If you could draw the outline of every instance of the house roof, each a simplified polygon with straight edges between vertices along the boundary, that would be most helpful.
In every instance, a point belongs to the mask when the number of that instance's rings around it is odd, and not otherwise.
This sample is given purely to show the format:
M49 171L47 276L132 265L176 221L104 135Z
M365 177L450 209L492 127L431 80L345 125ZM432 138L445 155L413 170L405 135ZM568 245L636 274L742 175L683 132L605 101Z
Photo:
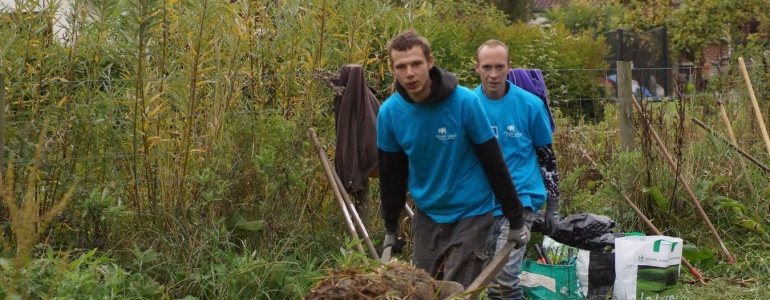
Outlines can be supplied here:
M566 0L533 0L530 6L531 10L536 11L540 11L549 9L554 6L560 6L568 3L570 1Z

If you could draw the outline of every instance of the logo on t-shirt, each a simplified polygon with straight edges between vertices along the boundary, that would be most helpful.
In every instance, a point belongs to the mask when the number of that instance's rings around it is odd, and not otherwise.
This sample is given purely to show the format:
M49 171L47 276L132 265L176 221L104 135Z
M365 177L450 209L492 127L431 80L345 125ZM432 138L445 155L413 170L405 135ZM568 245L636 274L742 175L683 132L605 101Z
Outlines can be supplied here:
M515 126L513 125L508 125L505 130L504 134L506 137L510 137L514 138L519 137L523 134L515 131Z
M453 140L456 138L456 134L448 134L447 131L446 127L442 127L438 129L438 133L436 136L439 141L442 141Z

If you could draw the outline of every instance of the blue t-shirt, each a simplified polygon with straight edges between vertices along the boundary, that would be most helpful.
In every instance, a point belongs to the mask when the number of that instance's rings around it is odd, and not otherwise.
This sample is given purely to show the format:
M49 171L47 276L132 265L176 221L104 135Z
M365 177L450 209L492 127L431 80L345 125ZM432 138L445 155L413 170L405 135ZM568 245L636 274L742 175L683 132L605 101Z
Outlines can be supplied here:
M552 143L551 129L547 112L544 104L538 97L518 87L507 81L510 90L504 97L498 100L492 100L486 97L480 85L473 91L479 98L497 138L523 206L538 211L546 199L547 195L537 159L536 148ZM495 216L502 216L501 205L495 200Z
M492 211L495 200L490 185L473 145L483 143L495 137L477 97L467 88L458 85L454 92L443 101L436 103L420 104L408 102L398 93L393 94L380 107L377 120L377 144L379 149L388 152L396 152L403 151L407 154L409 163L408 186L411 196L418 208L429 216L437 223L452 223L463 218L481 215Z

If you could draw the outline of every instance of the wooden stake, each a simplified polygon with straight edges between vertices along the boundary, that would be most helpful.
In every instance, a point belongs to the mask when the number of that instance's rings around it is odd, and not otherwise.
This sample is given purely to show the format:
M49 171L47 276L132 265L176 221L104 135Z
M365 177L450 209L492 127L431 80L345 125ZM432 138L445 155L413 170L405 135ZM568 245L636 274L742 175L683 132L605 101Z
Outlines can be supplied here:
M713 235L720 245L721 249L725 254L729 263L733 265L734 260L714 227L700 204L700 203L685 180L684 180L679 172L677 172L677 167L670 155L651 124L646 120L642 120L648 128L651 134L654 138L658 146L660 151L663 155L675 174L678 180L682 185L688 194L693 204L701 217L707 225ZM639 112L642 113L642 108L634 96L634 105Z
M0 73L0 192L2 189L2 170L5 166L4 165L4 150L5 146L4 142L5 134L5 108L6 104L5 93L5 84L4 82L5 78L4 74Z
M763 170L770 173L770 168L769 168L747 153L736 145L735 145L724 138L718 135L708 126L696 118L692 117L691 120L695 123L727 144L737 151L737 152L745 157L754 163Z
M722 101L717 100L716 102L720 109L721 116L726 127L729 136L733 144L737 146L738 144L732 129L729 118L727 114L726 110ZM754 195L755 191L752 181L748 174L745 162L743 158L739 157L739 161L741 166L744 177L749 187L751 194Z
M751 101L754 109L755 115L758 121L762 135L768 153L770 156L770 139L767 132L757 100L753 90L749 75L746 68L743 58L739 56L739 62L742 73L748 88Z

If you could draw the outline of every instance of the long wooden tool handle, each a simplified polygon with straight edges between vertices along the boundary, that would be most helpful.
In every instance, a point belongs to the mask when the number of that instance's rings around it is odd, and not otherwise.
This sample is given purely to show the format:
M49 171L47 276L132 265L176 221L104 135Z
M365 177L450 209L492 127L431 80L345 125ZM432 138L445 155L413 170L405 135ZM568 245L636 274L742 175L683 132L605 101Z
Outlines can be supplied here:
M364 241L368 248L373 259L379 260L377 252L372 242L367 230L364 225L359 215L355 206L350 199L347 192L343 192L344 190L344 186L336 172L331 172L338 187L341 192L343 199L346 204L355 224L359 231L364 237ZM325 154L322 159L325 166L331 169L331 164Z
M499 273L508 261L510 253L517 245L515 242L507 242L487 266L482 271L478 277L469 285L466 291L471 292L471 294L465 297L466 300L473 299L477 299L483 288L485 286Z
M414 213L412 209L410 208L408 204L405 204L404 210L405 210L408 216L412 219L414 219Z
M655 234L659 235L663 235L641 211L624 193L623 195L625 200L631 207L636 213L639 217ZM689 270L701 283L705 283L702 276L700 274L687 260L683 255L681 258L682 263L686 265Z
M663 155L675 174L678 180L682 185L688 194L693 204L701 217L707 225L713 235L720 245L721 249L725 254L729 263L734 263L733 257L731 255L724 244L721 238L712 224L710 220L700 204L700 203L685 180L681 176L680 172L678 172L677 167L670 155L666 149L664 144L659 137L651 124L647 120L642 120L645 124L654 138L658 146L660 151ZM632 101L639 113L642 113L642 108L634 96L633 97Z
M311 137L312 142L316 148L321 161L330 184L332 187L333 192L343 213L346 228L351 238L358 240L358 236L341 194L340 188L336 183L331 168L324 162L328 162L328 158L323 148L318 140L314 129L312 127L307 129ZM361 253L366 253L360 243L356 246Z
M717 137L724 142L734 149L740 154L744 156L763 170L770 173L770 168L763 164L758 160L740 148L736 145L727 140L723 137L719 136L716 132L704 123L692 116L691 120L705 130Z
M762 135L768 153L770 156L770 138L768 138L768 134L763 119L751 82L743 58L739 56L739 64L744 78L748 88L750 97L754 110L755 115L758 121Z
M724 105L721 101L717 100L716 102L720 109L720 113L728 134L733 144L738 145L737 140L735 137L731 124ZM748 185L751 194L755 194L755 189L752 182L751 178L749 176L745 162L743 158L739 158L740 165L742 169L744 177Z

